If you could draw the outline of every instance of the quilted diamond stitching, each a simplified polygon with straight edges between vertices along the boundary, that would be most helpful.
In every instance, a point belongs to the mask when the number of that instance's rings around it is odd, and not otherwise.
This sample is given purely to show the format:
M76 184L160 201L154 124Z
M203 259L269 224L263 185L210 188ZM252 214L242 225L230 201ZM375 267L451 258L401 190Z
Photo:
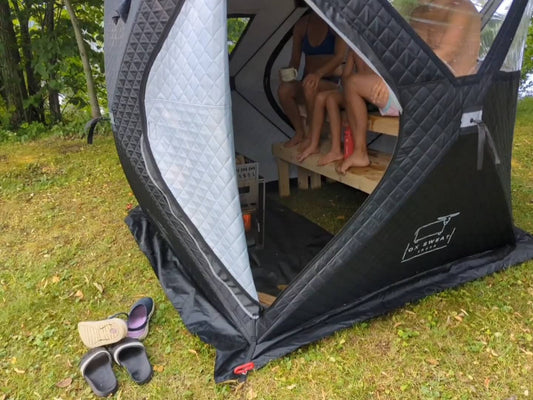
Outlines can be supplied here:
M226 75L219 73L218 69L226 56L224 47L211 38L225 37L225 25L208 20L202 20L200 15L209 15L210 11L205 0L189 1L184 7L152 68L148 82L145 97L150 145L160 171L172 193L214 252L249 293L255 296L255 290L247 256L246 241L242 225L233 157L233 143L230 135L231 127L227 122L231 117L230 101L226 90Z
M175 237L181 238L180 246L187 252L187 256L192 256L196 253L196 264L205 264L204 257L208 257L210 265L223 282L239 297L239 303L233 304L234 311L241 315L238 308L244 306L246 314L251 315L257 312L257 306L249 302L238 304L247 299L241 296L243 290L238 286L233 284L225 269L219 267L219 261L211 257L211 253L206 249L200 254L202 243L195 242L192 233L187 230L187 226L181 222L187 220L175 206L171 208L164 194L148 174L141 148L141 139L143 135L143 130L141 118L142 113L139 107L139 94L144 71L164 29L171 16L180 4L180 0L164 0L160 1L146 0L141 3L123 60L118 73L117 82L113 96L112 111L115 122L114 126L115 138L119 153L124 153L128 155L127 159L121 158L126 171L130 170L141 183L143 190L150 198L157 213L161 213L161 221L165 221L165 227L171 231ZM153 25L147 21L156 21ZM130 61L135 58L135 62Z

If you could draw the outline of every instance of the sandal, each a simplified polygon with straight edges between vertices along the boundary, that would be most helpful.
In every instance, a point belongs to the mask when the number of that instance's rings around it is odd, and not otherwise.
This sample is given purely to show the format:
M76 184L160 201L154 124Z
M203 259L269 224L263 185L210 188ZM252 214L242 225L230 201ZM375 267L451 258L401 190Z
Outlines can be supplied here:
M143 297L132 306L128 314L124 312L118 313L111 316L108 318L114 318L119 316L123 316L127 319L128 337L140 340L146 339L149 329L149 321L155 310L153 298L148 297Z
M112 369L112 356L106 348L102 347L98 347L91 350L83 356L80 362L80 370L82 375L96 395L102 397L106 397L116 392L118 388L118 383L115 375Z
M83 343L89 348L93 348L118 342L127 336L128 332L127 324L121 318L113 318L97 321L83 321L78 323L78 332Z
M144 297L137 301L130 310L127 323L128 327L128 337L143 340L147 336L149 329L149 321L155 309L153 300L149 297Z
M109 347L109 349L116 363L124 367L135 382L139 384L143 384L148 382L152 379L153 371L152 366L149 361L144 345L139 340L130 338L127 338L122 341Z

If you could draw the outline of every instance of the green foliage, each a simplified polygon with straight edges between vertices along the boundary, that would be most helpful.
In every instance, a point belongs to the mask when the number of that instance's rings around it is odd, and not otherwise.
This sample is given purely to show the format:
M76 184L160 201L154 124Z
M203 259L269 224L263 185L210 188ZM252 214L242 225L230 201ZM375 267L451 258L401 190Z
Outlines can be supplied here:
M528 75L533 73L533 18L529 25L525 51L524 50L524 55L521 73L522 86L524 89L533 84L531 83L527 84Z
M13 110L8 108L3 98L1 96L0 98L0 129L4 129L2 128L8 129L10 126Z
M402 16L406 17L410 15L411 15L412 11L419 5L420 5L420 0L392 0L391 2L393 6Z
M50 33L38 32L33 39L32 43L34 50L34 57L33 62L34 68L44 82L41 93L43 97L47 95L49 89L56 90L64 95L69 90L77 93L81 96L85 91L80 75L83 71L80 63L78 68L74 70L67 68L70 64L67 60L74 58L79 58L75 41L69 24L69 20L61 13L54 32Z
M45 15L47 6L50 2L21 1L17 2L19 13L14 12L14 3L10 3L13 24L20 44L21 38L20 21L16 20L16 15L20 16L22 20L28 17L31 46L31 68L40 84L40 90L24 101L25 108L34 107L40 108L43 104L47 104L49 91L54 90L60 93L62 108L68 108L85 111L89 108L85 76L83 70L78 49L69 16L61 2L55 2L53 31L45 27ZM73 1L86 44L86 48L92 67L93 73L101 105L107 106L106 98L103 49L103 9L101 0ZM0 103L0 126L4 131L10 128L6 118L7 112ZM46 115L46 121L51 119ZM5 131L2 137L6 138Z
M9 130L4 129L0 129L0 142L7 141L11 141L26 142L40 137L45 136L48 130L42 123L38 122L29 123L25 122L14 132Z
M250 21L250 18L244 17L238 17L234 18L228 18L227 22L228 36L228 50L230 54L234 49Z
M523 99L518 102L517 111L517 126L531 128L533 125L533 97L529 97Z
M86 113L83 113L79 112L65 114L62 122L49 126L39 122L29 123L23 123L18 129L14 131L0 127L0 142L18 142L23 143L46 137L81 138L87 135L85 127L89 120ZM98 122L95 134L109 135L112 131L109 123L105 121Z

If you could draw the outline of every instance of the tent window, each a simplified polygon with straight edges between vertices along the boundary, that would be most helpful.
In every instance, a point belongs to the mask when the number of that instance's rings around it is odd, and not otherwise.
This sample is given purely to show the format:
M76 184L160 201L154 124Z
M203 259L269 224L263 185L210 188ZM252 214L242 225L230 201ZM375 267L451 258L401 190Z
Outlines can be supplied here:
M246 16L228 16L227 22L228 38L228 52L230 55L244 35L248 27L252 17Z
M420 37L434 50L436 54L450 69L457 77L476 73L479 66L481 42L482 18L480 11L486 0L461 0L457 1L441 0L432 1L402 0L391 0L392 4L406 20Z
M455 69L452 61L446 60L448 65L457 76L474 74L487 55L509 11L512 0L471 0L462 4L464 12L463 17L469 13L470 24L464 26L470 26L468 35L463 38L460 52L457 58L470 59ZM390 0L393 6L432 48L437 48L439 40L433 40L438 34L446 24L441 24L446 17L459 9L456 2L451 2L443 0L430 2L423 0ZM523 16L521 25L502 69L509 71L515 71L520 69L523 55L523 46L527 32L527 26L531 13L531 3ZM461 14L455 21L461 21ZM473 60L477 54L477 62ZM448 23L448 27L452 26Z
M504 0L502 1L497 1L481 2L482 4L481 12L487 12L484 16L484 25L481 38L481 42L480 59L483 60L486 56L499 31L508 12L512 2L508 0ZM504 66L504 69L509 70L516 70L520 68L520 64L514 67L509 66ZM493 3L493 9L490 9L491 3Z
M533 9L533 2L530 1L522 17L521 21L506 58L502 67L503 71L516 71L521 69L527 36L528 34L528 29Z

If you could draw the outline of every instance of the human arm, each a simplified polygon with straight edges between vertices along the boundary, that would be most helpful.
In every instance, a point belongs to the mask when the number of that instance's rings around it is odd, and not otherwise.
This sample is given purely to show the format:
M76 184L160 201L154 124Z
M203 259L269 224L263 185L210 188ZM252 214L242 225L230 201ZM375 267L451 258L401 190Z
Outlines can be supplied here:
M306 16L298 20L293 29L291 58L288 66L294 68L298 70L300 65L302 50L302 43L305 32L306 22L305 18L309 18Z
M320 80L324 77L330 76L339 66L343 63L347 49L347 45L340 37L336 35L335 46L335 52L333 56L323 65L307 75L303 82L304 86L309 86L315 88L317 87Z
M356 56L354 51L353 50L349 50L346 59L346 61L343 68L341 78L342 76L343 83L346 79L346 78L355 72L354 70L356 65L355 64L355 58Z

